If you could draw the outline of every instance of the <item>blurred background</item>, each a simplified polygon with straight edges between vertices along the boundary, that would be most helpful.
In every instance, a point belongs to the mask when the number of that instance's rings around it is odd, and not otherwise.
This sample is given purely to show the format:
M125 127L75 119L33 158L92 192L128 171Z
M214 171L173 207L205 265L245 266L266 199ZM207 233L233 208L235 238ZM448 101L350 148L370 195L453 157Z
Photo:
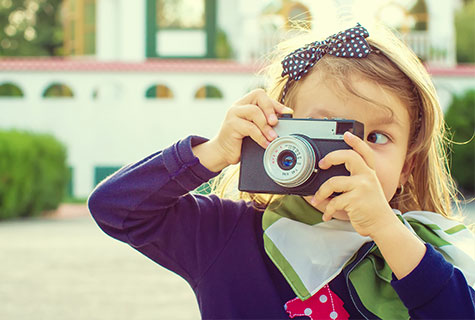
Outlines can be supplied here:
M471 0L233 0L0 0L0 319L198 319L199 311L191 290L183 280L102 233L89 216L85 204L87 196L100 181L122 166L163 148L188 134L196 134L210 137L218 130L225 112L234 101L252 89L265 85L265 80L257 73L277 43L293 35L292 26L298 25L329 35L359 21L366 27L378 22L390 26L409 45L424 63L432 77L455 145L450 148L452 172L463 195L469 199L474 196L475 146L473 139L475 124L475 1ZM475 207L470 203L462 207L468 222L475 222Z

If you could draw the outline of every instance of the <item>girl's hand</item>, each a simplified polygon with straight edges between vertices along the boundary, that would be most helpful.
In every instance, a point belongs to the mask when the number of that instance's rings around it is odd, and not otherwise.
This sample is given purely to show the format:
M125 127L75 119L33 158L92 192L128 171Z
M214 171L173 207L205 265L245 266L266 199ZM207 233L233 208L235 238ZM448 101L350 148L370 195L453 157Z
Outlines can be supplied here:
M271 141L278 136L272 127L278 123L277 114L292 113L293 110L270 98L263 89L256 89L249 93L239 100L234 103L228 111L223 122L220 130L216 137L207 142L194 147L193 152L199 158L201 163L210 170L217 172L231 164L237 164L240 160L242 139L248 135L257 143L265 149Z
M320 169L327 169L334 165L345 164L346 169L350 172L350 176L336 176L329 179L321 185L311 202L315 206L326 200L335 192L342 193L328 201L324 210L323 221L329 221L336 212L342 210L346 212L355 230L363 236L369 236L374 239L376 234L390 225L395 222L400 223L389 205L375 171L374 168L375 161L373 151L364 141L347 131L344 135L344 141L353 149L337 150L326 155L319 163Z

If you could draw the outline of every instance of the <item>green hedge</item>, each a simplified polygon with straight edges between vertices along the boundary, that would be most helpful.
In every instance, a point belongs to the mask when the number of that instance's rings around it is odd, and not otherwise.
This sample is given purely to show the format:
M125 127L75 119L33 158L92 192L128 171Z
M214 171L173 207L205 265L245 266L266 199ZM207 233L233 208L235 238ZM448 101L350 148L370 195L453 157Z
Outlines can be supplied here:
M39 215L42 211L56 209L64 196L69 177L69 173L66 163L66 148L51 135L38 134L16 131L0 131L0 219L34 216Z
M461 96L455 96L445 116L446 123L453 135L451 139L455 142L452 146L451 159L451 167L452 175L462 192L472 196L475 191L474 183L475 179L475 143L474 139L475 121L475 90L470 90Z

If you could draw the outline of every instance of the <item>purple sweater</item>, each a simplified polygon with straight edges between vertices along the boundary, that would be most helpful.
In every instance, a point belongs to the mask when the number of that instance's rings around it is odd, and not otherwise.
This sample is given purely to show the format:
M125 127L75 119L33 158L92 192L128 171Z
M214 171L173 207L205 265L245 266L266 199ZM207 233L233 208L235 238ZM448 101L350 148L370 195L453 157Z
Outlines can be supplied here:
M157 263L183 277L195 292L203 319L289 319L283 304L296 297L291 288L265 252L263 244L262 213L246 202L225 200L213 195L207 196L188 193L216 175L202 166L192 152L191 147L207 140L199 137L189 137L132 165L124 167L99 185L90 196L88 206L94 218L102 230L111 236L130 245ZM428 244L427 251L423 259L413 272L401 280L393 280L392 285L409 311L412 318L475 319L475 293L467 284L462 274ZM343 301L350 318L376 318L362 306L352 287L348 288L342 274L330 283L330 287Z

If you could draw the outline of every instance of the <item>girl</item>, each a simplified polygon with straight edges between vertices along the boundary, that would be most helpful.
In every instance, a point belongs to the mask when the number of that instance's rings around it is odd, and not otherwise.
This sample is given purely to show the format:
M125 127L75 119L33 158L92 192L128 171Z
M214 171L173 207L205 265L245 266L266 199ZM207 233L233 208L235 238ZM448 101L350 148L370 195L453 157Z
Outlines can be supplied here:
M297 317L316 319L379 318L475 318L473 235L462 225L449 219L455 191L446 166L443 141L443 119L430 78L417 58L390 33L369 35L365 28L358 25L317 43L295 38L284 51L286 56L270 66L271 83L268 91L256 90L246 95L230 108L217 135L212 140L191 136L132 165L126 166L98 186L89 199L89 208L97 223L107 234L129 244L153 260L183 277L195 291L203 319L285 319ZM352 149L332 151L317 163L320 171L343 163L351 175L329 178L312 197L282 196L240 193L240 200L225 199L216 195L205 196L189 193L228 166L239 163L242 139L249 136L265 149L277 136L273 128L278 122L278 115L292 113L295 118L346 118L365 123L364 140L347 132L343 139ZM226 176L217 179L221 195L228 194L237 170L226 170Z

